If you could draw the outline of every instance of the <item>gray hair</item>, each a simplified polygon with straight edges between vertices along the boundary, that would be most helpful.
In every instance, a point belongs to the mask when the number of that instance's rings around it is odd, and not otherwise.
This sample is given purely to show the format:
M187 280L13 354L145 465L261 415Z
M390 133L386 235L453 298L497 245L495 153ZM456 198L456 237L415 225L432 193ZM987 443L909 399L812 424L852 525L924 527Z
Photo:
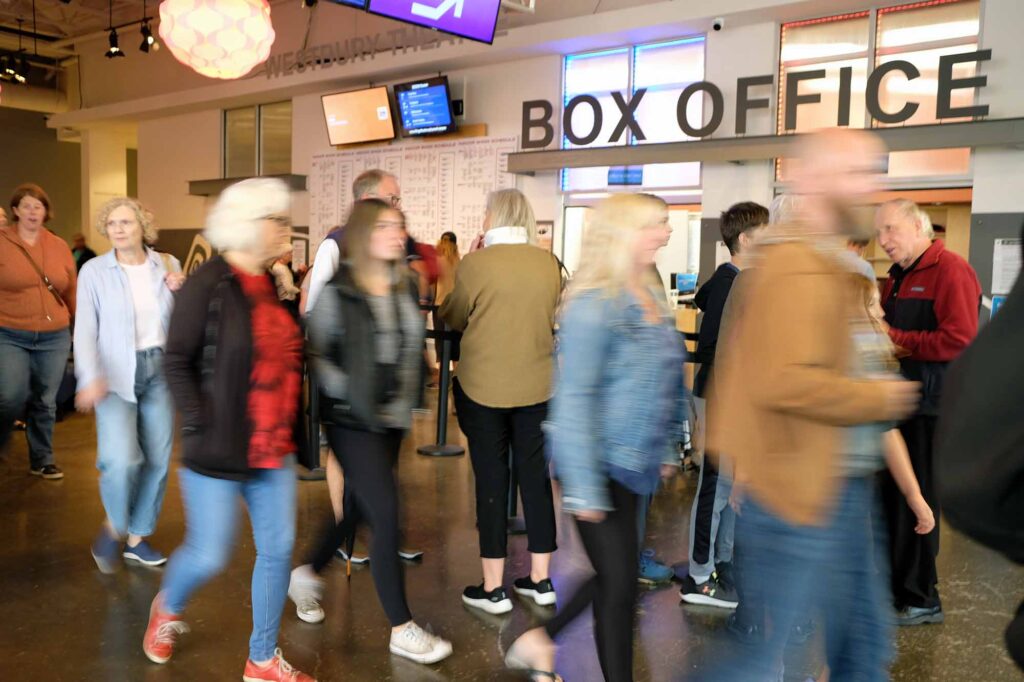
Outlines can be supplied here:
M523 193L516 189L503 189L491 192L487 199L486 210L490 217L490 227L521 227L526 228L530 244L536 243L536 220L532 207Z
M794 222L798 219L800 212L800 199L797 195L789 194L780 194L773 198L769 206L769 224L773 225L783 223L790 223Z
M287 186L282 180L274 178L251 178L231 185L221 193L206 219L205 236L214 248L221 251L248 251L257 246L261 237L261 221L270 216L286 214L290 206L290 194Z
M152 213L145 209L137 199L126 197L117 197L108 201L99 209L95 224L96 230L102 236L108 239L107 223L112 212L121 207L127 207L133 210L136 219L142 230L144 244L153 245L157 241L158 230L153 220Z
M904 198L898 198L886 202L881 205L878 210L891 209L898 215L915 221L924 235L931 239L935 239L935 232L929 215L914 202Z
M370 195L376 194L379 187L387 177L395 177L388 172L378 169L371 169L360 174L353 183L352 191L354 200L358 201L368 197Z

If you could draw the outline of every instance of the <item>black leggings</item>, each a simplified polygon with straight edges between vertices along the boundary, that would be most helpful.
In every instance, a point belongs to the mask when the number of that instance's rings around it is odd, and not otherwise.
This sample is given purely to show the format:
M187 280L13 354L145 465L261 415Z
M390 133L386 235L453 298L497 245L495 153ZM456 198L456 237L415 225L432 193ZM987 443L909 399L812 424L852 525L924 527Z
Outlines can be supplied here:
M561 610L546 624L545 629L552 640L589 605L593 604L595 638L600 665L606 682L630 682L633 678L633 636L638 567L637 505L639 497L615 481L609 481L609 487L614 511L608 513L601 523L593 523L577 520L576 525L585 550L595 570L595 575L582 584Z
M354 532L357 521L364 517L373 531L369 550L371 571L380 601L392 626L399 626L411 620L405 592L403 568L398 558L399 534L397 490L394 469L401 446L403 432L396 430L380 433L330 426L327 435L331 448L345 472L346 514L340 522L330 521L310 562L318 574L330 561L335 551Z
M539 554L555 552L556 546L556 531L551 484L544 452L544 437L541 426L547 414L547 403L513 408L493 408L476 403L463 391L457 379L454 384L454 393L459 425L467 437L475 479L477 522L479 532L480 554L482 558L503 559L507 554L507 519L510 475L509 452L511 446L527 529L529 552Z

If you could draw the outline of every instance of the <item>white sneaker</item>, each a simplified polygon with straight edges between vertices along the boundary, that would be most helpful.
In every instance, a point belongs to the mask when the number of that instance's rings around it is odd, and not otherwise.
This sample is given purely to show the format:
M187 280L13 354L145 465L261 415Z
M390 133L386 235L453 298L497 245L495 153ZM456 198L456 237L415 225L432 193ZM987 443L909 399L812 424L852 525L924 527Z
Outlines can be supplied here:
M310 565L304 565L296 568L292 571L288 591L288 596L296 605L296 611L298 618L308 623L320 623L324 620L325 615L320 603L323 593L323 580L316 575Z
M404 628L396 633L392 632L390 643L390 651L394 654L424 664L432 664L438 662L451 655L452 651L451 643L424 630L414 622L410 621Z

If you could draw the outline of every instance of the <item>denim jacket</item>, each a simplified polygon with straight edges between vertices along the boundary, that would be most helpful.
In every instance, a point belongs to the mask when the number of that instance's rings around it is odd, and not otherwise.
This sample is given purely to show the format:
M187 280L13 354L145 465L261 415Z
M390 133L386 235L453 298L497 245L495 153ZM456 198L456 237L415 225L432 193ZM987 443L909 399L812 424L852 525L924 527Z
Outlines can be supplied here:
M75 370L78 386L82 388L101 378L106 380L109 391L129 402L136 403L135 388L136 365L134 307L128 277L118 263L114 249L104 254L92 259L83 266L78 278L77 298L78 302L74 332L74 350ZM151 283L159 304L164 331L168 329L174 298L164 281L167 271L161 256L147 247L146 251ZM177 265L177 260L172 258L172 265Z
M662 464L679 464L673 445L682 439L683 406L686 396L683 380L684 344L667 312L658 325L646 321L641 303L627 292L610 299L597 291L586 291L568 302L560 321L558 364L548 432L549 453L563 488L563 507L568 510L611 510L607 479L614 480L638 494L651 494L657 489Z

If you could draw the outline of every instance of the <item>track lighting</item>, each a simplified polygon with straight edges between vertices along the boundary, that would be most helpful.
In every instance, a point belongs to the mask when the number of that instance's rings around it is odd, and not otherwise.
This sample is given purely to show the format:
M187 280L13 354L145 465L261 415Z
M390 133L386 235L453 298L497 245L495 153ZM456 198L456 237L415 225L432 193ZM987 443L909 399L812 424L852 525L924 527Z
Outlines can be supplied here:
M119 38L116 29L111 28L108 38L109 44L109 48L105 54L107 58L125 57L125 54L119 46Z
M147 21L142 24L141 30L142 40L139 49L144 53L149 53L151 47L155 45L155 38L153 35L150 27L148 21Z
M302 0L302 7L305 8L311 8L318 4L318 0Z

